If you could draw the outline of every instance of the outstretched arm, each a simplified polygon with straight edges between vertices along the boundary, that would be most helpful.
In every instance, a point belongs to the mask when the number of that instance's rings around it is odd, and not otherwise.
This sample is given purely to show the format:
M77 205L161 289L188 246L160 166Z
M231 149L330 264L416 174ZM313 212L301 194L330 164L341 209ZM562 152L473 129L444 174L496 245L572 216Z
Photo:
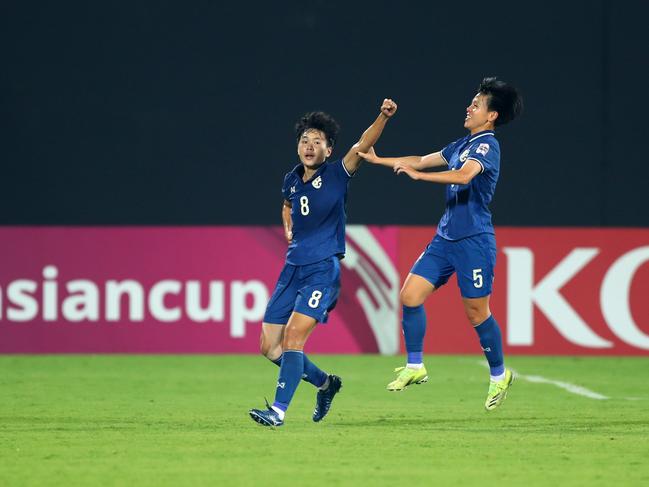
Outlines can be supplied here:
M400 162L394 165L394 171L398 174L404 173L414 180L419 180L444 184L467 184L477 175L482 171L482 166L476 160L468 159L459 170L453 170L437 172L420 172L405 164Z
M431 153L424 156L383 157L379 157L375 152L373 146L366 152L359 152L358 155L370 163L394 168L396 164L400 163L410 167L416 170L420 170L430 168L447 165L447 163L442 156L440 152Z
M356 172L362 160L358 152L366 152L377 142L388 120L393 116L397 109L397 105L392 99L384 99L381 108L381 112L374 122L362 135L360 139L348 152L342 160L348 173L352 174Z
M287 200L285 200L282 209L282 218L285 236L288 243L291 243L293 236L292 232L291 203Z

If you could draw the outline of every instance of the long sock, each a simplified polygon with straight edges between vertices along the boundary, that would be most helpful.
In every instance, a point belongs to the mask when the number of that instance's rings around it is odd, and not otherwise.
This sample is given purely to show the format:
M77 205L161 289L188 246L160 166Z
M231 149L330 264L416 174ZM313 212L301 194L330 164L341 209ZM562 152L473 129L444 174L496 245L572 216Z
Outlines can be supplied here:
M275 399L273 407L282 411L286 411L295 392L298 386L304 370L304 365L303 352L300 350L286 350L283 354L277 385Z
M482 349L489 364L491 377L496 378L501 377L505 372L502 345L502 339L500 329L495 319L491 316L480 325L473 327L478 335Z
M423 364L423 342L426 329L426 316L424 306L420 305L415 307L411 307L403 305L403 315L402 326L404 334L407 353L407 361L408 365Z
M317 367L314 363L310 361L306 354L303 354L304 362L304 369L302 379L307 382L312 384L317 387L320 388L325 384L328 378L328 374L323 371ZM276 359L270 361L281 367L282 361L282 355Z

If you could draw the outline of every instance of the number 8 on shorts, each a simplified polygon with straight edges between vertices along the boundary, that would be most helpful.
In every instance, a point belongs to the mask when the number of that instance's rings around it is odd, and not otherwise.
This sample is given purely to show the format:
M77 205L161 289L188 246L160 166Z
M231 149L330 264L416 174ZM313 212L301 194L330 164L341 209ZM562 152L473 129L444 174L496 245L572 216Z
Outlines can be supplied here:
M308 301L308 305L309 307L314 309L318 307L320 303L320 299L322 298L322 292L318 290L314 290L309 300Z

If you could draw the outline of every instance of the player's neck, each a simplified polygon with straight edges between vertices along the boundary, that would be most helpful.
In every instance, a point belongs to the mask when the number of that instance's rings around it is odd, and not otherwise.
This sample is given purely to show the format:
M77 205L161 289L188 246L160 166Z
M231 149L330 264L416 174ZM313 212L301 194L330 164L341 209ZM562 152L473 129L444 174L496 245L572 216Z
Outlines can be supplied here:
M473 129L472 128L469 134L474 135L481 132L491 130L492 132L495 128L495 127L493 123L488 122L480 126Z
M319 165L315 167L310 168L305 165L303 165L304 169L304 173L303 180L305 182L309 180L317 171L321 166L322 164Z

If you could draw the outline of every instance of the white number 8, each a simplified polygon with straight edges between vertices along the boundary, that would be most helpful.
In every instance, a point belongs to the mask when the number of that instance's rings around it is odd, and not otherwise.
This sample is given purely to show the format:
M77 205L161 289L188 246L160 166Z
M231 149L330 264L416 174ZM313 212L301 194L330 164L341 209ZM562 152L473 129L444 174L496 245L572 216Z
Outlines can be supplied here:
M322 292L316 290L312 293L311 297L308 302L308 306L312 308L316 308L319 306L320 300L322 296Z
M309 214L308 197L304 195L300 197L300 210L303 216L304 214L305 216Z
M473 275L474 287L477 288L481 288L483 285L483 276L481 275L482 269L473 269Z

